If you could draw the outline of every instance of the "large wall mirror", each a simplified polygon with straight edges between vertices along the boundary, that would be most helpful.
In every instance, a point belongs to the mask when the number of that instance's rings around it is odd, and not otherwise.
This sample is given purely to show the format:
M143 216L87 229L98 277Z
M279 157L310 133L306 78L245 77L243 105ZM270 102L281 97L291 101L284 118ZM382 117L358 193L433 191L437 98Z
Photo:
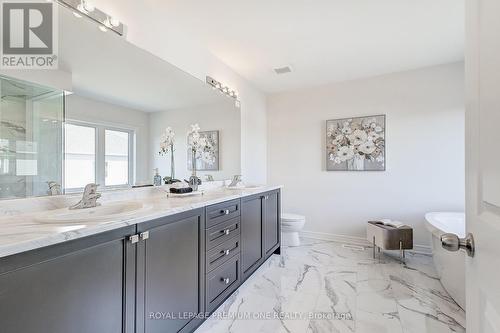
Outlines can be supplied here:
M160 155L160 140L168 126L175 133L174 158L174 175L180 180L189 178L193 164L188 149L188 132L193 124L198 124L201 132L212 143L213 151L195 161L200 179L228 179L241 172L241 115L232 98L222 95L206 84L159 58L127 42L125 38L111 32L102 32L94 22L74 16L70 10L61 7L59 14L59 70L30 73L1 72L0 81L1 100L0 113L0 199L21 198L54 194L49 189L50 182L61 184L62 193L79 192L87 183L99 183L102 190L128 188L133 186L152 183L156 167L162 177L171 175L171 154ZM62 88L52 83L62 74L70 77L70 88Z

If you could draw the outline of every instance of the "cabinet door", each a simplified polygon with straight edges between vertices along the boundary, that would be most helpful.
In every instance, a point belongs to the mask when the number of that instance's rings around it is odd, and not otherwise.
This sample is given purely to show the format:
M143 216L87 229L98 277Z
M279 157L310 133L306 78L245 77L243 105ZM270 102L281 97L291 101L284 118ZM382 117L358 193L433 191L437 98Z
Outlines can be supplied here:
M257 268L264 257L263 250L263 197L259 195L242 199L241 210L241 258L242 276L244 280Z
M142 238L138 245L138 291L137 296L138 320L138 332L151 333L164 333L184 331L190 331L196 315L203 312L203 305L202 269L204 261L201 256L205 248L204 243L204 237L200 237L203 224L203 210L199 209L138 225L138 233L149 232L147 239Z
M266 257L271 255L276 249L279 245L280 239L280 231L279 194L278 190L273 192L270 192L265 195L264 206L264 239L265 251Z
M135 233L135 226L80 239L0 259L0 313L1 333L38 333L42 332L59 333L84 333L95 332L118 333L134 333L135 273L135 248L128 240L128 236Z

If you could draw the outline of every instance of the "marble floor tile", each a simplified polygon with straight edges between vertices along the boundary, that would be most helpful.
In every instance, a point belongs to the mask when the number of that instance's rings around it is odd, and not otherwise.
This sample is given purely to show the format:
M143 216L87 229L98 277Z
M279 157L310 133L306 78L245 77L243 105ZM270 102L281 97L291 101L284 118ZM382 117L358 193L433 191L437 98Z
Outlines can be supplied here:
M374 259L370 248L347 247L340 243L303 238L301 246L284 249L282 256L274 256L264 263L195 333L244 333L248 332L309 333L418 333L465 332L465 313L444 290L433 267L432 258L428 256L408 253L406 264L401 264L396 256L383 254Z

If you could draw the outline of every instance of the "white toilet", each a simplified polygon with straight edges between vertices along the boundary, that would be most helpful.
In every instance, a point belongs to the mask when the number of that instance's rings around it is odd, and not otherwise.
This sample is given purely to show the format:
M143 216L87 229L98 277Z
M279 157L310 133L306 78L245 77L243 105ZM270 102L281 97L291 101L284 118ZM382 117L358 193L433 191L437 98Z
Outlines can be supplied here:
M305 217L300 215L284 213L281 217L281 227L282 237L281 241L283 246L300 246L299 231L304 227L305 221Z

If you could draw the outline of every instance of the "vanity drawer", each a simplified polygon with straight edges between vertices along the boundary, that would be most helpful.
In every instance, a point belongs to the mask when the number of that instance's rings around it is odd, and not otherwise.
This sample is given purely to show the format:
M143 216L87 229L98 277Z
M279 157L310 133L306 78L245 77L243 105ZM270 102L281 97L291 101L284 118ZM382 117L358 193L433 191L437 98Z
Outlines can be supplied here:
M240 235L240 216L232 219L221 223L207 230L206 231L206 251L210 250L215 247L236 236Z
M225 262L235 255L240 253L241 244L240 242L240 238L241 237L237 236L227 241L207 252L206 257L206 271L207 273L218 267Z
M240 216L240 200L233 200L231 201L206 207L206 228L209 228L217 224L230 219Z
M239 286L240 280L240 255L236 255L218 268L213 271L206 276L206 312L212 312L219 305Z

